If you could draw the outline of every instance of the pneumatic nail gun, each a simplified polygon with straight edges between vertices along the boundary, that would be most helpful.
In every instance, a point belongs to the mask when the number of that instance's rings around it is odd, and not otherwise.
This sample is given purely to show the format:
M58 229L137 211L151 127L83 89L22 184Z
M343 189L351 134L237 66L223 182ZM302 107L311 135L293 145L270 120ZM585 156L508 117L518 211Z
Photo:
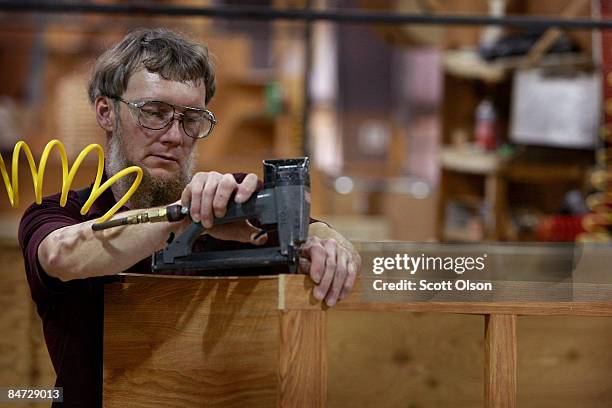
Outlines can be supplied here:
M299 247L306 241L308 234L310 206L309 158L269 160L263 161L264 177L264 188L243 204L230 203L225 216L214 220L215 225L230 223L243 219L254 220L265 231L278 230L279 246L249 249L193 252L193 247L199 236L204 232L204 228L200 222L193 222L185 231L170 242L165 249L154 254L152 261L152 272L157 273L182 271L203 272L224 269L233 269L287 265L290 273L296 273L299 261Z

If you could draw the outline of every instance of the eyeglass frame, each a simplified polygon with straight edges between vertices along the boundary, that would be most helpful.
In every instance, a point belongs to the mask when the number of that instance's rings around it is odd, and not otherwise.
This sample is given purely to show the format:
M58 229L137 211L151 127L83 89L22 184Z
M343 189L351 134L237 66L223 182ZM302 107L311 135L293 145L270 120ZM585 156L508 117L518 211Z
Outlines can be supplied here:
M192 107L188 106L176 105L163 101L155 100L148 100L132 102L124 100L124 99L118 96L110 96L110 98L124 103L129 107L133 109L138 109L139 113L136 119L139 126L151 130L161 130L172 124L175 120L179 120L184 133L189 137L196 140L200 140L209 136L212 132L214 128L218 123L218 121L213 113L206 109ZM152 103L150 102L162 103L171 106L173 110L172 118L163 126L159 128L153 128L143 125L140 120L140 116L141 108L147 103ZM208 116L211 124L210 129L207 134L201 137L194 137L188 134L185 128L183 117L185 113L177 112L177 108L185 109L201 112ZM180 118L176 118L178 114Z

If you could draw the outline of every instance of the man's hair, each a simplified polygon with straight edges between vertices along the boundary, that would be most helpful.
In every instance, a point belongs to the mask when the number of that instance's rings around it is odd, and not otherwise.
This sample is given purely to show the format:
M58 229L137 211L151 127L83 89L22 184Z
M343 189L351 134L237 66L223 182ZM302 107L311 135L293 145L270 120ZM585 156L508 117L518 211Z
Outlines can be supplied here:
M97 59L88 88L88 95L90 103L94 103L98 96L120 96L125 92L131 75L140 68L146 68L149 72L159 74L163 79L181 82L192 82L197 85L205 84L207 105L215 94L215 75L208 51L206 47L164 27L153 29L140 29L130 32L118 43L106 51Z

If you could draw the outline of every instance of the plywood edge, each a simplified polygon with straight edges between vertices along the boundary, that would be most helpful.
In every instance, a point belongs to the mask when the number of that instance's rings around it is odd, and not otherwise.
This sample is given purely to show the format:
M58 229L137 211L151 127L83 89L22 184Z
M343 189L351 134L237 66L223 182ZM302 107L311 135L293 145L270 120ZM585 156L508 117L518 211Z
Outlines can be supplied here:
M598 302L582 301L561 302L551 301L546 302L526 301L505 301L489 302L485 301L459 302L381 302L365 300L362 295L362 279L358 277L351 294L334 306L333 310L340 311L432 312L470 314L482 314L553 315L595 316L612 316L612 301L602 301ZM279 290L283 292L283 310L327 310L328 308L325 304L315 299L312 295L314 284L307 275L286 275Z
M280 275L269 275L247 276L201 276L171 275L149 274L127 273L118 273L119 281L123 283L132 283L152 281L158 282L165 279L174 280L210 280L214 281L216 280L235 281L239 280L243 281L256 280L278 280Z
M281 310L285 310L285 290L284 290L286 283L285 275L280 274L282 275L279 275L278 288L278 309Z

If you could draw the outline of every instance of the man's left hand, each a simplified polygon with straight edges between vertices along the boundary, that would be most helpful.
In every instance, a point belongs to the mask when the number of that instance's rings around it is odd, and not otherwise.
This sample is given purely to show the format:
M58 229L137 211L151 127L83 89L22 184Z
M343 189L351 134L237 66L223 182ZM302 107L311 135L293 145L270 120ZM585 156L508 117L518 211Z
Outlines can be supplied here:
M309 236L306 242L301 248L300 268L303 272L308 273L316 285L313 292L314 297L319 300L324 300L329 307L333 306L348 295L354 285L357 273L361 265L361 259L358 253L353 249L351 244L339 234L328 227L324 227L331 231L323 234L327 237L322 238L316 233ZM332 237L335 234L337 238Z

